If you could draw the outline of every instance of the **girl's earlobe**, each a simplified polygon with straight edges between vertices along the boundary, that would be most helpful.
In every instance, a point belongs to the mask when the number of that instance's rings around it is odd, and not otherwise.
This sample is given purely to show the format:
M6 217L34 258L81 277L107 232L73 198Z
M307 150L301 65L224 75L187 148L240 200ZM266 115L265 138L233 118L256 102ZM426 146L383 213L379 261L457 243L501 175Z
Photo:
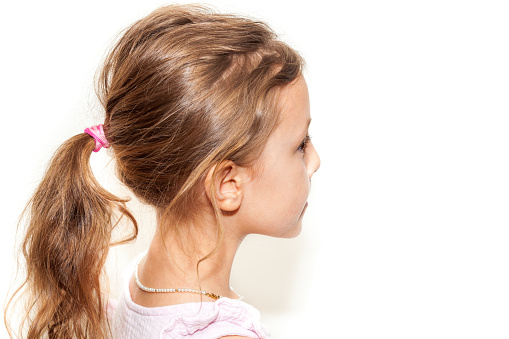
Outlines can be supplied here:
M241 206L243 195L243 184L245 168L238 166L233 161L226 161L219 164L214 165L208 172L205 182L205 190L208 197L212 203L212 197L214 197L218 207L224 211L232 212L238 210Z

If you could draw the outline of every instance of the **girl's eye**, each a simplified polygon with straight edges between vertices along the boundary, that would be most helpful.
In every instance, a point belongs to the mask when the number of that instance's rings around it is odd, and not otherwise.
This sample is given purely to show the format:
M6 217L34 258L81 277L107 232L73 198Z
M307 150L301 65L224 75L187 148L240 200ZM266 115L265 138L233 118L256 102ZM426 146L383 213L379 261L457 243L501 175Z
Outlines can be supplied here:
M298 148L298 150L302 152L303 153L304 153L307 145L310 141L311 140L311 136L310 135L306 135L306 136Z

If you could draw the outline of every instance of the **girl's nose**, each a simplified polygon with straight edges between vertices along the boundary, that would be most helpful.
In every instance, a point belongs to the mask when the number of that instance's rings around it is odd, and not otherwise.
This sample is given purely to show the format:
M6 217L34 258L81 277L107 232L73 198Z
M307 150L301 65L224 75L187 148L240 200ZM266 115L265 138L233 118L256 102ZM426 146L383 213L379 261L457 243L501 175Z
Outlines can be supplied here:
M310 179L317 170L319 169L320 165L320 158L316 150L312 144L311 145L309 155L309 160L307 168L308 168L308 175Z

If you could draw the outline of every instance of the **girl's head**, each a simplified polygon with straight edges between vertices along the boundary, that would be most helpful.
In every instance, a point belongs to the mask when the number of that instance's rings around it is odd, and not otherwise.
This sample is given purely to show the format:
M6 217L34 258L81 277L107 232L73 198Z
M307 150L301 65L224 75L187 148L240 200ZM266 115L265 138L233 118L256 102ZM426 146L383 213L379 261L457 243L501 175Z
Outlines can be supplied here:
M98 81L99 94L106 111L104 126L106 137L110 143L117 161L118 176L141 200L156 207L162 215L182 222L193 217L203 194L203 184L208 171L227 160L239 166L252 166L260 155L269 137L278 125L282 108L281 94L286 85L296 81L302 72L303 60L295 51L279 40L266 24L235 16L213 13L201 7L172 6L161 8L128 28L109 55ZM218 214L214 194L210 194L212 204Z

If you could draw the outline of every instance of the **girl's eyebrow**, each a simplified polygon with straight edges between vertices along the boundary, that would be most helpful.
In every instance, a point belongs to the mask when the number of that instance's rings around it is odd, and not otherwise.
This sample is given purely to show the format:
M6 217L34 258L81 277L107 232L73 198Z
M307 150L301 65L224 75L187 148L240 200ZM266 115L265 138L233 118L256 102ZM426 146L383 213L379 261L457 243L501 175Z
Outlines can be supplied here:
M309 127L312 119L310 117L307 121L305 129L304 128L300 134L298 134L298 135L301 141L302 140L308 135L308 133Z
M304 130L304 134L305 132L307 135L309 127L312 120L310 117L307 122L306 126Z

